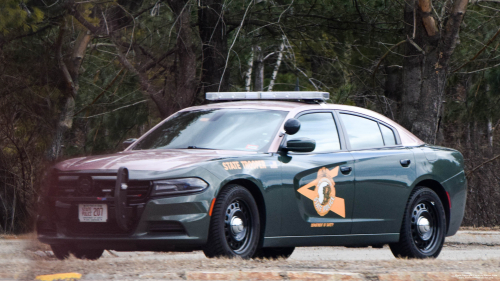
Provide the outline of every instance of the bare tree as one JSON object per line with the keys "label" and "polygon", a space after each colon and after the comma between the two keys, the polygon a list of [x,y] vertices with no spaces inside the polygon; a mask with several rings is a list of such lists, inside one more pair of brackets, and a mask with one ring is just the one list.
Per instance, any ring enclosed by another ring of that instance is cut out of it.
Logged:
{"label": "bare tree", "polygon": [[453,2],[449,1],[444,8],[447,12],[445,22],[438,22],[432,14],[432,0],[413,0],[406,2],[404,14],[405,28],[407,39],[403,70],[403,77],[404,93],[402,98],[401,119],[403,125],[427,143],[435,144],[441,114],[443,97],[445,89],[450,58],[457,44],[460,27],[467,8],[468,0],[457,0]]}
{"label": "bare tree", "polygon": [[[88,45],[93,37],[90,31],[82,30],[73,45],[72,49],[63,52],[64,42],[68,32],[68,25],[65,19],[63,18],[60,23],[58,39],[57,38],[56,47],[57,53],[56,53],[59,69],[63,82],[60,87],[65,99],[64,105],[60,113],[59,120],[56,126],[56,131],[52,141],[52,143],[48,150],[47,155],[48,160],[52,161],[57,159],[61,153],[65,133],[72,128],[73,118],[75,111],[75,99],[78,95],[80,70]],[[69,59],[65,60],[63,56],[64,53],[71,53]]]}
{"label": "bare tree", "polygon": [[224,17],[224,0],[201,0],[198,12],[198,23],[200,36],[202,43],[202,51],[203,57],[202,66],[201,91],[206,92],[227,91],[229,87],[229,71],[224,72],[226,61],[227,51],[228,50],[226,24]]}

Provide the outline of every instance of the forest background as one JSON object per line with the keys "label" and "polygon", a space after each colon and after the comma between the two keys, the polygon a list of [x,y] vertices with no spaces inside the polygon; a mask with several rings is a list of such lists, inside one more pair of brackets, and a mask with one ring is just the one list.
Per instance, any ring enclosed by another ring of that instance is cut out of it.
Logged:
{"label": "forest background", "polygon": [[499,126],[500,122],[500,42],[500,0],[189,0],[25,0],[0,0],[0,233],[32,232],[40,183],[44,169],[53,162],[71,157],[120,151],[126,138],[139,136],[164,118],[182,108],[205,103],[204,94],[208,91],[320,90],[329,92],[333,103],[355,105],[375,110],[400,123],[426,142],[458,149],[464,156],[468,181],[467,202],[463,226],[494,226],[500,224]]}

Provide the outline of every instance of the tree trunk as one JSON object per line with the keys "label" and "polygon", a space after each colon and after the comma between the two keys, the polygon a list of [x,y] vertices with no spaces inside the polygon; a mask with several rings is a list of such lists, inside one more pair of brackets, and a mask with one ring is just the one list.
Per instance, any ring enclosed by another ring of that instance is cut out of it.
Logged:
{"label": "tree trunk", "polygon": [[442,101],[447,77],[448,63],[458,40],[459,27],[467,7],[468,0],[457,0],[453,3],[446,22],[443,29],[439,30],[431,13],[431,0],[413,0],[406,3],[404,15],[405,22],[414,24],[414,26],[408,24],[405,29],[408,40],[406,47],[406,55],[404,59],[403,76],[403,92],[401,112],[401,124],[427,143],[434,144],[436,140],[439,119],[442,114]]}
{"label": "tree trunk", "polygon": [[280,47],[276,64],[272,74],[272,77],[268,87],[267,91],[272,91],[273,87],[274,87],[275,81],[277,77],[280,65],[282,60],[284,47],[285,47],[284,42],[282,42],[280,46]]}
{"label": "tree trunk", "polygon": [[254,58],[254,54],[253,49],[252,49],[248,62],[248,67],[245,77],[246,75],[245,84],[245,89],[246,91],[250,91],[251,89],[251,82],[253,67]]}
{"label": "tree trunk", "polygon": [[263,53],[260,46],[256,45],[255,45],[253,49],[254,51],[254,56],[255,74],[254,91],[263,91],[264,81],[264,68]]}
{"label": "tree trunk", "polygon": [[201,92],[217,92],[220,87],[220,91],[227,91],[229,87],[228,79],[229,73],[227,69],[223,78],[222,76],[225,67],[227,52],[227,39],[224,20],[223,0],[200,0],[200,7],[198,12],[199,30],[202,43],[202,48],[203,60],[202,65],[203,69],[202,73],[201,88]]}
{"label": "tree trunk", "polygon": [[78,37],[74,44],[74,49],[72,50],[70,59],[66,62],[63,58],[63,42],[67,29],[66,23],[64,20],[60,26],[59,36],[56,43],[57,49],[57,57],[60,70],[62,75],[63,81],[61,87],[61,91],[65,94],[63,110],[62,108],[56,127],[56,132],[47,153],[47,157],[49,161],[55,161],[61,154],[65,134],[72,128],[73,118],[75,111],[75,99],[78,94],[79,84],[79,71],[85,55],[87,47],[93,37],[89,31],[81,31]]}
{"label": "tree trunk", "polygon": [[196,36],[191,25],[190,19],[191,15],[190,6],[190,0],[178,1],[180,0],[169,0],[168,2],[175,15],[178,17],[177,32],[178,30],[176,47],[177,51],[176,53],[178,61],[176,68],[177,79],[176,80],[176,90],[173,96],[169,99],[170,107],[170,111],[168,115],[172,114],[177,111],[186,107],[193,105],[196,97],[196,92],[198,85],[198,80],[196,76],[197,68],[196,47],[195,40]]}

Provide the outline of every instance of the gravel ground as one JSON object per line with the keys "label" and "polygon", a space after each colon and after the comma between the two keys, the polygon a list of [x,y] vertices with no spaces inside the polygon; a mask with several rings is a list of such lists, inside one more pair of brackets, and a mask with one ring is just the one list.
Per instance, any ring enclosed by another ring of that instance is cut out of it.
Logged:
{"label": "gravel ground", "polygon": [[[363,248],[357,249],[341,247],[319,247],[297,248],[289,260],[206,259],[202,252],[180,253],[129,252],[106,251],[102,258],[96,261],[80,260],[72,257],[64,261],[57,260],[47,246],[27,237],[23,239],[0,239],[0,280],[32,280],[39,275],[72,272],[82,273],[82,280],[101,280],[106,279],[125,280],[148,279],[184,279],[189,272],[211,272],[266,271],[285,272],[296,271],[333,272],[347,272],[360,273],[368,277],[377,274],[400,272],[462,272],[475,273],[500,271],[500,244],[483,236],[477,241],[477,232],[465,232],[447,242],[439,258],[432,260],[413,260],[395,259],[387,246],[382,249]],[[487,235],[500,238],[500,232],[495,230]],[[467,239],[468,234],[471,238]]]}

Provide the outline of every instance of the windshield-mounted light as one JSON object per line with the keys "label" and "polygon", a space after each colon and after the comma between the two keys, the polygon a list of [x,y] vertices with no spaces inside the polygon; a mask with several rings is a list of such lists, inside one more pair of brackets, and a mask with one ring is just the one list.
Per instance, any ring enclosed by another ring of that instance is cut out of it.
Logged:
{"label": "windshield-mounted light", "polygon": [[320,100],[324,101],[330,99],[330,95],[328,92],[310,91],[277,91],[273,92],[206,92],[206,99],[214,101],[221,100],[286,100]]}
{"label": "windshield-mounted light", "polygon": [[184,194],[199,192],[203,191],[208,188],[208,183],[198,178],[183,178],[179,179],[174,179],[153,181],[153,187],[152,196],[164,196]]}

